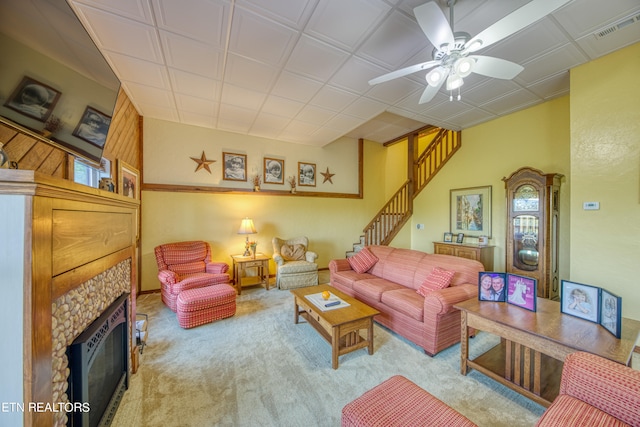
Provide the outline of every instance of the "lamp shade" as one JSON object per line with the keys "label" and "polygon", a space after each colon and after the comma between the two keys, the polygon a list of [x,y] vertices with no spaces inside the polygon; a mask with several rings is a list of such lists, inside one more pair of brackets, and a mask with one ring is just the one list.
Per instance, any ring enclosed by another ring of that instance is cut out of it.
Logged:
{"label": "lamp shade", "polygon": [[257,232],[254,226],[252,219],[248,218],[246,218],[242,220],[240,227],[237,233],[238,234],[256,234]]}

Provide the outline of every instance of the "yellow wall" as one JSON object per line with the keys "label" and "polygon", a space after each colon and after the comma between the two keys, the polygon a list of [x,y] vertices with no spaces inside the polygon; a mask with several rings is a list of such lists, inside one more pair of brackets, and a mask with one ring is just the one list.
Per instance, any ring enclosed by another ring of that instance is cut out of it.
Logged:
{"label": "yellow wall", "polygon": [[[571,77],[571,149],[572,167],[571,222],[572,228],[570,274],[571,280],[602,287],[622,297],[624,317],[640,319],[640,187],[640,88],[637,71],[640,67],[640,43],[572,70]],[[583,210],[583,202],[600,201],[600,210],[595,211]]]}

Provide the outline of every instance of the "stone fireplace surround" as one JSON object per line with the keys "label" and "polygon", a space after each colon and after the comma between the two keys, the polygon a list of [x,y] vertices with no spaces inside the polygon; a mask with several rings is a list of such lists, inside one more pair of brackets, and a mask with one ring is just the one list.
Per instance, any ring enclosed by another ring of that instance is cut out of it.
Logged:
{"label": "stone fireplace surround", "polygon": [[[70,374],[68,359],[66,353],[68,346],[123,293],[130,291],[130,284],[131,260],[127,259],[108,269],[102,273],[87,281],[58,298],[52,304],[52,339],[53,349],[52,360],[53,402],[65,403],[70,401],[67,394],[69,372]],[[67,413],[58,411],[54,416],[54,426],[63,427],[67,425]]]}

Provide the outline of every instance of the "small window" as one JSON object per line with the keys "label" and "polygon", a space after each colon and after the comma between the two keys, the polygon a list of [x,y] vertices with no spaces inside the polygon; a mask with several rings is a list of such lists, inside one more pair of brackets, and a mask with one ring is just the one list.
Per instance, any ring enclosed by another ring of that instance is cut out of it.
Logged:
{"label": "small window", "polygon": [[111,178],[110,169],[110,161],[104,158],[101,161],[100,167],[92,165],[78,158],[76,158],[74,162],[74,182],[96,188],[100,187],[99,186],[100,179],[104,177]]}

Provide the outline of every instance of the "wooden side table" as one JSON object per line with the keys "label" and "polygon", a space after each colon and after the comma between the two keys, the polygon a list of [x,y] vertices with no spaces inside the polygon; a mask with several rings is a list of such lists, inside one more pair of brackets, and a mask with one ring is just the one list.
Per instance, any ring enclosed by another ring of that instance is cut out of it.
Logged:
{"label": "wooden side table", "polygon": [[257,283],[253,283],[252,285],[260,284],[265,286],[266,290],[269,290],[269,263],[270,257],[263,254],[256,254],[254,259],[254,256],[233,255],[231,256],[233,261],[233,285],[240,296],[242,289],[242,279],[247,268],[257,268],[259,273],[258,278],[261,280]]}

